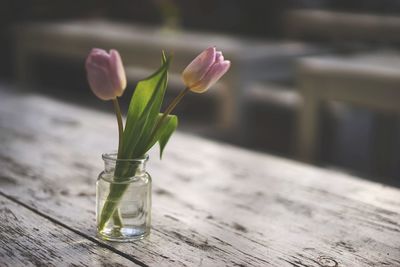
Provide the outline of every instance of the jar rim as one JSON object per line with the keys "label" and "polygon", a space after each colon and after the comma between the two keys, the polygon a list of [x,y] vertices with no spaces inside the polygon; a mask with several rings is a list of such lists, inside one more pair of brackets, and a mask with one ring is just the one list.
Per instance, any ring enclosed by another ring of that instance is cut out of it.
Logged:
{"label": "jar rim", "polygon": [[102,155],[102,159],[105,160],[117,162],[133,162],[144,163],[148,161],[149,157],[149,156],[150,155],[146,154],[141,157],[132,159],[117,159],[118,152],[112,152],[110,153],[103,153]]}

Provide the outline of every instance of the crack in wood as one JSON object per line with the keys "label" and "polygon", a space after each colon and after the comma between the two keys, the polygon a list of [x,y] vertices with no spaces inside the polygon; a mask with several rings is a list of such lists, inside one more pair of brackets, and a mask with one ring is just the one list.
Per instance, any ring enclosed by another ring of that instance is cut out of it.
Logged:
{"label": "crack in wood", "polygon": [[175,231],[170,231],[171,234],[180,240],[188,245],[193,247],[198,248],[204,251],[214,250],[216,248],[213,246],[209,245],[207,240],[206,240],[201,243],[187,237]]}

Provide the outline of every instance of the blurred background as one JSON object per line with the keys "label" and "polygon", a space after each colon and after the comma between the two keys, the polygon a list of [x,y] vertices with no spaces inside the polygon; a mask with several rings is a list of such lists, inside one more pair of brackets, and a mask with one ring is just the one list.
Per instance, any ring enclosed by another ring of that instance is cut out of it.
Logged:
{"label": "blurred background", "polygon": [[[233,64],[228,74],[205,95],[187,95],[176,111],[180,118],[180,130],[204,136],[208,138],[329,168],[333,168],[386,184],[400,186],[400,16],[400,0],[277,0],[273,1],[215,0],[123,0],[105,1],[85,0],[77,1],[55,0],[1,0],[0,5],[0,85],[18,85],[19,90],[31,90],[72,103],[112,112],[112,107],[94,97],[88,88],[84,68],[84,60],[91,47],[118,49],[122,54],[128,78],[128,91],[134,88],[137,81],[147,76],[159,66],[161,49],[174,54],[166,103],[181,90],[180,72],[196,55],[209,46],[216,45]],[[121,98],[125,109],[130,97],[129,91]]]}

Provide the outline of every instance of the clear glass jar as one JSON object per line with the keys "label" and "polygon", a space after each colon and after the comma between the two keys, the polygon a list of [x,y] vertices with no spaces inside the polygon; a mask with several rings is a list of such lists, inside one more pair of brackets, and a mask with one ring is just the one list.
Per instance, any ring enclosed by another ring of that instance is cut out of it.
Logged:
{"label": "clear glass jar", "polygon": [[150,231],[151,217],[151,178],[145,169],[145,165],[148,160],[148,156],[137,159],[117,159],[117,153],[102,154],[105,165],[105,169],[99,174],[96,186],[96,207],[97,229],[98,236],[103,239],[111,241],[128,241],[141,239],[148,235]]}

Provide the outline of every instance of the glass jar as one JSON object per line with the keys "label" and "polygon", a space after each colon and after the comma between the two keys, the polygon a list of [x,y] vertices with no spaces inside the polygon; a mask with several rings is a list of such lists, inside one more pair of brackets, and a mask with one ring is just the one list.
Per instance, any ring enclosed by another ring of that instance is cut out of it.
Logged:
{"label": "glass jar", "polygon": [[117,159],[117,153],[102,154],[105,165],[105,169],[99,174],[96,186],[96,208],[97,230],[98,236],[103,239],[111,241],[128,241],[141,239],[148,235],[150,231],[151,215],[151,178],[145,169],[145,165],[148,160],[148,156],[137,159]]}

